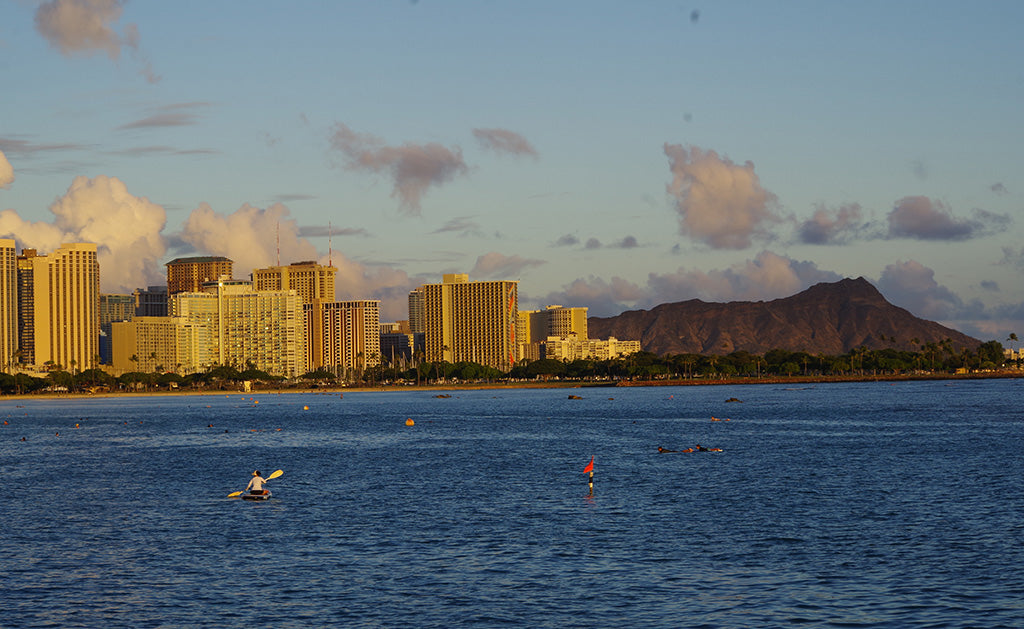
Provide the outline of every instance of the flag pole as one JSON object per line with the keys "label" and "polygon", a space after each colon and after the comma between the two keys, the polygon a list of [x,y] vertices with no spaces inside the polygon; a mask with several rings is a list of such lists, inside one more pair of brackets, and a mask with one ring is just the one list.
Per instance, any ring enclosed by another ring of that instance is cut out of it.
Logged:
{"label": "flag pole", "polygon": [[588,481],[589,487],[589,496],[593,497],[593,486],[594,470],[593,472],[594,464],[594,457],[593,454],[591,460],[584,469],[584,473],[589,473]]}

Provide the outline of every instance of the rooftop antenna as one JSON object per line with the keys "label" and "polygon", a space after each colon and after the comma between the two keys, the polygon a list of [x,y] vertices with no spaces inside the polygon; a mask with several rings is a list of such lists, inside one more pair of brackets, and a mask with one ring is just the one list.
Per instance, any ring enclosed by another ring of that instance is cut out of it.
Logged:
{"label": "rooftop antenna", "polygon": [[277,262],[277,266],[280,266],[280,224],[278,221],[277,226],[276,234]]}
{"label": "rooftop antenna", "polygon": [[328,232],[329,238],[329,262],[328,266],[331,267],[333,266],[332,259],[332,237],[333,233],[331,221],[329,219],[329,228]]}

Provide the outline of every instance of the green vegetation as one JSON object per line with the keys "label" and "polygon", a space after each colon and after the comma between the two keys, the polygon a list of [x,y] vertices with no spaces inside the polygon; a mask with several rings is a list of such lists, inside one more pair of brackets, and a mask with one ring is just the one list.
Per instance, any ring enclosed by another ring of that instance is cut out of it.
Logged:
{"label": "green vegetation", "polygon": [[605,381],[710,380],[728,378],[851,377],[921,376],[960,373],[983,373],[1005,368],[1020,368],[1019,364],[1006,364],[1002,343],[987,341],[974,352],[964,349],[956,350],[951,341],[923,343],[917,352],[891,348],[876,350],[861,347],[841,355],[812,354],[775,349],[760,355],[740,351],[725,355],[682,354],[659,356],[645,351],[612,360],[583,359],[567,362],[549,359],[521,362],[507,373],[476,363],[421,362],[413,367],[403,368],[388,363],[349,371],[342,376],[326,369],[319,369],[292,380],[258,370],[250,363],[242,372],[231,366],[214,366],[205,372],[181,376],[171,372],[128,372],[116,378],[99,369],[89,369],[72,374],[54,365],[45,377],[0,373],[0,394],[24,394],[40,392],[81,392],[196,390],[239,390],[246,380],[256,389],[316,388],[320,387],[520,382],[529,381]]}

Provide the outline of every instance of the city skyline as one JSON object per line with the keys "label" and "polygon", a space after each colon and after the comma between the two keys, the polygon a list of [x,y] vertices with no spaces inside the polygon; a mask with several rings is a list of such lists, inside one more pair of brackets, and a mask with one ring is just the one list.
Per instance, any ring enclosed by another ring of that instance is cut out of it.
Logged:
{"label": "city skyline", "polygon": [[380,299],[382,320],[406,319],[408,291],[452,273],[468,273],[472,280],[518,280],[520,309],[584,305],[594,317],[681,300],[752,301],[787,297],[819,282],[864,276],[895,305],[986,341],[1024,332],[1024,240],[1020,217],[1024,133],[1017,114],[1024,92],[1023,45],[1016,32],[1024,7],[1016,2],[965,3],[600,3],[343,2],[297,8],[267,3],[146,3],[106,0],[0,1],[6,98],[0,100],[0,236],[48,254],[65,242],[97,242],[103,293],[123,293],[163,282],[166,261],[188,255],[224,256],[234,260],[237,278],[261,268],[307,260],[338,266],[336,300]]}

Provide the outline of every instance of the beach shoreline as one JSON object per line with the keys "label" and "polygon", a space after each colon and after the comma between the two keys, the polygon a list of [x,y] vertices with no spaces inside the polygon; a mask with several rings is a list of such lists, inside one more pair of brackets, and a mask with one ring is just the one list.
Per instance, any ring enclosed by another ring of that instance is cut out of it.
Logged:
{"label": "beach shoreline", "polygon": [[348,393],[416,391],[421,392],[520,389],[574,389],[639,387],[755,385],[803,385],[831,383],[934,381],[939,380],[957,381],[1024,378],[1024,370],[1006,370],[997,372],[966,374],[882,374],[839,376],[781,376],[644,380],[596,381],[564,381],[469,383],[445,383],[425,385],[395,385],[368,387],[271,388],[203,390],[114,391],[97,393],[54,392],[0,395],[0,403],[29,400],[117,398],[173,396],[232,396],[303,395],[343,395]]}

